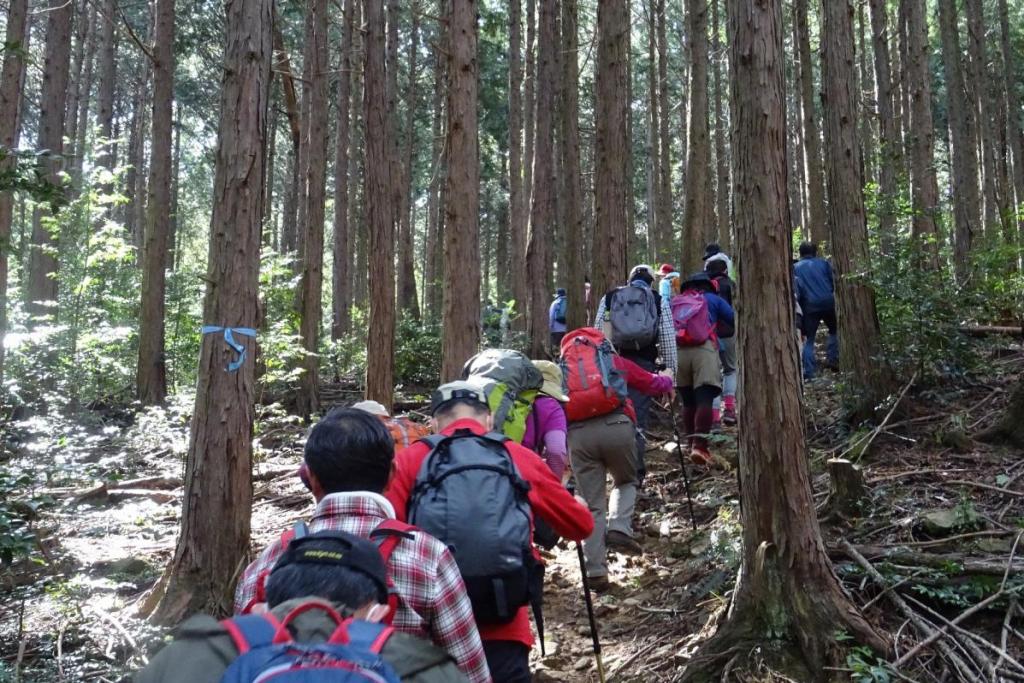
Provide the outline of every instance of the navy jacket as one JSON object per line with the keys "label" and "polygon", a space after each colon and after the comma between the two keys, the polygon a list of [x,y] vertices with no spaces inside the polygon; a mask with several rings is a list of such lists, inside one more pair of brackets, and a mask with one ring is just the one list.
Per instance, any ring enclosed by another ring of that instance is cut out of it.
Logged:
{"label": "navy jacket", "polygon": [[704,296],[708,305],[709,316],[712,323],[717,325],[723,323],[730,325],[735,325],[735,315],[734,310],[728,302],[717,294],[705,291]]}
{"label": "navy jacket", "polygon": [[809,313],[816,313],[834,310],[835,304],[833,274],[831,266],[824,258],[815,257],[813,258],[802,258],[794,265],[794,272],[796,279],[797,299],[805,315]]}

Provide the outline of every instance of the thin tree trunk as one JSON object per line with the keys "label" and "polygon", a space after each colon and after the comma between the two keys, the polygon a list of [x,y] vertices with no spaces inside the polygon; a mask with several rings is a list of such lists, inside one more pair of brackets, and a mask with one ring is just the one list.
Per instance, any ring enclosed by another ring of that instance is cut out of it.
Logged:
{"label": "thin tree trunk", "polygon": [[413,195],[413,181],[417,157],[416,118],[418,111],[418,79],[419,70],[417,62],[420,28],[420,15],[418,3],[414,3],[411,9],[412,20],[411,34],[407,56],[408,79],[405,96],[406,103],[405,146],[403,153],[402,175],[403,181],[399,236],[398,297],[400,310],[418,322],[420,316],[416,285],[414,251],[414,225],[412,221]]}
{"label": "thin tree trunk", "polygon": [[577,0],[562,0],[563,74],[564,98],[562,112],[562,172],[564,177],[565,211],[565,283],[570,293],[567,299],[567,322],[570,330],[587,325],[584,295],[585,263],[581,247],[585,242],[581,202],[582,198],[579,120],[579,66],[578,7]]}
{"label": "thin tree trunk", "polygon": [[[526,266],[526,228],[532,204],[531,194],[534,186],[532,178],[534,158],[536,98],[536,0],[526,0],[526,34],[525,57],[524,102],[523,120],[524,124],[523,183],[524,262]],[[526,331],[529,293],[529,286],[524,291],[527,297],[520,306],[522,330]]]}
{"label": "thin tree trunk", "polygon": [[861,2],[857,7],[857,22],[856,26],[858,67],[858,87],[857,91],[860,116],[860,139],[863,153],[863,180],[865,184],[876,184],[874,127],[872,121],[873,111],[868,107],[863,105],[869,98],[874,86],[872,74],[869,70],[867,58],[868,50],[868,31],[866,30],[865,3]]}
{"label": "thin tree trunk", "polygon": [[[967,73],[970,79],[968,91],[972,95],[971,106],[975,109],[981,150],[982,187],[984,200],[984,234],[988,236],[995,233],[1003,214],[1000,206],[1002,199],[998,193],[996,163],[996,129],[993,104],[988,75],[988,57],[986,44],[984,8],[981,0],[964,0],[964,11],[967,21],[967,50],[969,55]],[[989,244],[998,243],[990,239]]]}
{"label": "thin tree trunk", "polygon": [[538,53],[536,75],[536,109],[534,118],[536,129],[531,210],[528,237],[526,278],[530,286],[528,331],[531,358],[542,358],[548,356],[548,292],[546,270],[546,252],[555,229],[555,171],[553,163],[554,141],[553,111],[554,107],[556,37],[555,33],[556,3],[551,0],[542,0],[540,4]]}
{"label": "thin tree trunk", "polygon": [[[178,622],[184,614],[202,611],[224,614],[230,610],[232,588],[250,546],[250,515],[253,492],[251,478],[255,385],[254,340],[244,335],[234,335],[235,342],[246,348],[250,356],[233,372],[225,370],[227,364],[241,360],[220,333],[205,335],[199,361],[199,378],[186,469],[181,530],[157,617],[164,623]],[[227,41],[223,81],[204,319],[207,324],[258,329],[258,283],[261,236],[263,159],[271,66],[271,0],[229,0],[225,1]]]}
{"label": "thin tree trunk", "polygon": [[[48,4],[45,55],[41,93],[37,147],[51,155],[41,160],[41,171],[47,180],[55,185],[61,184],[63,140],[71,51],[71,35],[75,5],[65,0],[50,0]],[[37,321],[41,318],[56,317],[58,292],[58,271],[56,230],[51,230],[49,223],[53,213],[44,203],[34,211],[28,285],[26,292],[26,310]]]}
{"label": "thin tree trunk", "polygon": [[899,175],[903,165],[902,144],[899,134],[899,122],[893,105],[899,99],[893,88],[889,44],[888,3],[884,0],[870,0],[870,6],[877,102],[880,130],[879,176],[880,180],[879,231],[884,252],[891,253],[896,240],[896,219],[899,197]]}
{"label": "thin tree trunk", "polygon": [[708,241],[713,227],[714,198],[711,193],[711,142],[709,134],[708,79],[708,50],[707,27],[708,0],[687,0],[689,28],[691,66],[690,85],[689,159],[687,165],[686,199],[683,223],[683,241],[684,249],[681,266],[687,274],[702,269],[703,244]]}
{"label": "thin tree trunk", "polygon": [[672,165],[668,65],[669,57],[668,52],[666,4],[665,0],[656,0],[656,25],[658,45],[658,85],[659,132],[658,136],[660,147],[659,158],[660,164],[658,202],[658,210],[659,232],[662,244],[666,246],[668,255],[675,254],[675,241],[673,233]]}
{"label": "thin tree trunk", "polygon": [[354,6],[356,0],[345,0],[343,12],[341,67],[338,82],[338,107],[334,197],[333,273],[332,284],[332,341],[341,340],[350,329],[351,315],[351,271],[352,265],[350,225],[348,221],[349,207],[349,162],[352,70],[355,63],[353,58]]}
{"label": "thin tree trunk", "polygon": [[[444,115],[444,75],[442,57],[439,53],[435,58],[433,86],[432,121],[432,166],[428,200],[427,233],[425,248],[425,256],[426,266],[424,270],[425,306],[429,316],[436,320],[440,312],[440,283],[442,266],[437,256],[439,250],[441,217],[440,202],[441,188],[444,184],[443,171],[444,140],[442,122]],[[525,272],[525,264],[521,271],[515,271],[515,234],[512,238],[513,243],[512,272]],[[519,286],[521,278],[513,278],[513,286]],[[510,137],[516,128],[510,124]],[[511,209],[516,210],[516,204],[512,203]],[[515,219],[510,219],[514,229]],[[513,156],[510,152],[510,164]]]}
{"label": "thin tree trunk", "polygon": [[981,197],[978,184],[979,164],[977,153],[978,123],[975,117],[976,112],[970,100],[962,66],[955,5],[952,0],[939,0],[939,19],[943,61],[946,79],[949,116],[952,141],[952,196],[954,211],[954,267],[958,280],[963,281],[968,277],[970,270],[970,254],[975,236],[981,234]]}
{"label": "thin tree trunk", "polygon": [[[1002,71],[1006,76],[1002,81],[1007,113],[1007,134],[1013,157],[1012,172],[1016,198],[1016,213],[1018,217],[1016,229],[1011,225],[1004,228],[1007,232],[1005,242],[1009,245],[1018,245],[1020,237],[1024,232],[1024,130],[1020,124],[1021,100],[1016,87],[1017,80],[1015,77],[1017,60],[1013,48],[1007,0],[998,0],[998,6],[1000,29],[1000,40],[1002,56]],[[1016,268],[1017,259],[1013,258],[1013,264]]]}
{"label": "thin tree trunk", "polygon": [[475,0],[452,0],[449,18],[447,111],[448,115],[447,147],[448,155],[448,171],[446,179],[446,217],[444,231],[444,294],[441,380],[446,382],[457,378],[465,361],[476,352],[480,337],[480,259],[478,243],[479,227],[479,167],[477,129],[477,4]]}
{"label": "thin tree trunk", "polygon": [[74,140],[75,156],[72,162],[73,166],[71,173],[73,184],[77,191],[82,185],[84,160],[88,133],[90,129],[89,118],[92,91],[95,78],[95,68],[97,45],[97,28],[98,14],[94,7],[90,13],[88,34],[89,38],[86,53],[86,60],[82,76],[82,83],[79,88],[78,109],[75,118],[75,125],[68,128],[72,133],[69,137]]}
{"label": "thin tree trunk", "polygon": [[624,277],[627,268],[629,179],[626,172],[631,145],[627,134],[629,62],[628,35],[630,28],[629,3],[625,0],[606,0],[598,4],[595,121],[595,174],[594,193],[595,221],[592,260],[592,293],[595,301]]}
{"label": "thin tree trunk", "polygon": [[[158,405],[166,399],[167,390],[165,335],[165,274],[170,228],[171,200],[173,100],[175,57],[174,51],[175,29],[175,0],[157,0],[153,52],[153,99],[151,157],[144,246],[142,254],[142,275],[138,361],[137,366],[137,396],[143,405]],[[262,169],[260,180],[262,188]]]}
{"label": "thin tree trunk", "polygon": [[719,23],[719,0],[712,0],[713,4],[711,8],[713,20],[712,28],[713,38],[712,44],[714,57],[713,67],[715,136],[716,182],[716,197],[717,203],[716,214],[717,238],[723,250],[727,253],[732,253],[732,222],[730,214],[730,166],[727,154],[727,140],[729,133],[723,102],[723,92],[725,88],[722,77],[722,63],[726,58],[724,48],[722,44]]}
{"label": "thin tree trunk", "polygon": [[823,235],[828,235],[827,218],[825,208],[825,187],[821,151],[821,127],[819,126],[815,100],[814,71],[810,41],[807,0],[794,0],[794,13],[799,42],[798,48],[800,63],[800,87],[803,115],[804,163],[808,179],[808,198],[810,222],[805,231],[811,241],[819,241]]}
{"label": "thin tree trunk", "polygon": [[100,72],[99,87],[97,99],[97,135],[102,141],[103,146],[97,161],[109,169],[113,168],[113,129],[115,90],[118,76],[116,54],[116,26],[119,15],[118,0],[102,0],[102,10],[99,22],[100,46],[100,57],[99,62]]}
{"label": "thin tree trunk", "polygon": [[799,50],[800,40],[800,33],[795,14],[795,1],[791,7],[790,26],[792,37],[792,66],[791,85],[788,89],[791,97],[793,117],[787,121],[787,125],[792,125],[794,137],[796,141],[793,163],[797,169],[801,210],[800,214],[792,217],[794,222],[799,221],[802,241],[808,241],[812,238],[809,231],[810,219],[810,206],[808,181],[807,158],[805,152],[804,125],[805,115],[802,94],[801,63]]}
{"label": "thin tree trunk", "polygon": [[85,151],[84,144],[78,145],[79,114],[82,110],[82,101],[89,99],[90,87],[85,81],[86,63],[92,60],[95,41],[93,26],[94,10],[87,14],[79,17],[75,27],[75,47],[72,59],[72,71],[69,81],[64,137],[70,144],[68,152],[69,160],[68,168],[71,181],[71,192],[76,195],[81,187],[81,173]]}
{"label": "thin tree trunk", "polygon": [[368,229],[370,270],[375,273],[374,286],[370,293],[370,309],[367,342],[366,398],[380,402],[390,410],[393,398],[393,371],[395,326],[394,257],[394,242],[393,195],[389,172],[390,164],[389,143],[387,139],[388,118],[383,5],[379,0],[363,0],[364,36],[364,105],[365,137],[364,194],[366,205],[366,224]]}
{"label": "thin tree trunk", "polygon": [[646,213],[648,242],[645,253],[658,254],[667,251],[666,246],[663,241],[662,225],[659,219],[660,201],[660,173],[661,169],[659,132],[660,125],[658,89],[656,11],[655,4],[656,0],[645,0],[643,9],[647,18],[647,58],[646,63],[648,96],[647,103],[648,117],[647,117],[645,154],[646,158],[645,170],[646,180]]}
{"label": "thin tree trunk", "polygon": [[[522,90],[523,70],[521,53],[522,33],[521,0],[509,0],[509,136],[510,220],[509,231],[510,245],[510,269],[513,274],[526,272],[526,221],[525,208],[527,204],[524,192],[529,191],[524,187],[523,168],[523,113]],[[524,312],[528,294],[526,278],[514,276],[511,281],[516,311]]]}
{"label": "thin tree trunk", "polygon": [[[17,149],[20,137],[22,89],[29,44],[28,15],[28,0],[11,0],[8,10],[4,44],[7,48],[4,52],[3,66],[0,75],[0,147],[9,150]],[[7,329],[7,302],[8,256],[12,242],[13,204],[13,191],[1,191],[0,196],[0,384],[3,380],[5,355],[4,340]],[[10,156],[0,161],[0,174],[8,172],[17,161]]]}

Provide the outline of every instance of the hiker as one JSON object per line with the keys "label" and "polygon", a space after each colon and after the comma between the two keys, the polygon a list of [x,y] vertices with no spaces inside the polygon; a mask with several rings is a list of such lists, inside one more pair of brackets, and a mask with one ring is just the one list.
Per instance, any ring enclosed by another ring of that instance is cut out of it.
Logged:
{"label": "hiker", "polygon": [[[375,543],[341,532],[321,532],[293,541],[274,566],[266,582],[268,613],[241,617],[223,623],[204,615],[193,617],[177,629],[175,640],[159,652],[134,678],[135,683],[218,683],[222,681],[249,681],[283,663],[316,662],[305,672],[312,681],[327,668],[336,680],[357,680],[346,667],[352,663],[381,667],[374,672],[388,681],[400,680],[407,683],[455,683],[467,680],[450,655],[432,644],[379,623],[388,610],[387,571]],[[301,652],[305,647],[319,654],[317,659],[286,656],[293,648]],[[344,649],[330,644],[348,637]],[[299,671],[291,670],[289,680],[299,680]],[[289,639],[274,637],[279,631]]]}
{"label": "hiker", "polygon": [[798,302],[802,312],[802,326],[801,331],[805,338],[802,356],[803,375],[805,380],[811,380],[816,373],[815,342],[818,328],[823,321],[828,329],[826,356],[828,366],[835,370],[838,366],[839,346],[835,305],[835,293],[832,267],[828,261],[818,256],[817,246],[810,242],[803,242],[799,248],[800,259],[794,267]]}
{"label": "hiker", "polygon": [[[531,542],[534,516],[543,520],[558,534],[571,540],[582,540],[591,534],[595,525],[586,507],[569,493],[536,454],[492,431],[493,421],[484,392],[477,383],[460,381],[442,385],[432,394],[431,407],[436,434],[397,454],[394,476],[386,494],[400,517],[425,529],[453,548],[471,598],[491,672],[496,682],[515,683],[530,681],[529,653],[534,641],[529,622],[527,604],[539,615],[544,566]],[[538,619],[538,634],[543,639],[543,621]]]}
{"label": "hiker", "polygon": [[709,465],[716,463],[709,450],[707,436],[711,431],[713,420],[712,402],[721,392],[721,369],[716,324],[721,320],[734,325],[735,319],[732,307],[714,292],[714,286],[706,271],[689,276],[681,285],[681,294],[673,299],[672,308],[679,351],[679,360],[675,383],[683,405],[682,414],[685,433],[690,439],[691,460],[696,464]]}
{"label": "hiker", "polygon": [[662,298],[670,301],[673,295],[679,294],[680,274],[673,265],[665,263],[659,268],[659,293]]}
{"label": "hiker", "polygon": [[[471,681],[485,683],[490,679],[480,639],[465,586],[454,558],[446,546],[426,533],[397,522],[394,508],[382,494],[391,476],[394,459],[394,441],[378,417],[351,408],[331,410],[310,432],[304,449],[304,463],[308,471],[309,488],[317,502],[316,510],[308,525],[310,532],[341,531],[380,542],[395,598],[392,624],[398,631],[429,639],[448,652]],[[288,532],[269,545],[243,573],[236,590],[235,613],[245,613],[266,600],[264,583],[272,567],[285,550],[294,532]]]}
{"label": "hiker", "polygon": [[[673,393],[672,373],[651,374],[634,362],[616,354],[603,334],[595,328],[581,328],[566,335],[561,348],[561,362],[568,391],[569,442],[573,474],[578,492],[586,501],[595,522],[593,532],[583,543],[587,575],[592,589],[602,591],[610,588],[605,548],[628,555],[639,555],[644,551],[633,535],[632,520],[637,491],[637,460],[635,432],[636,413],[630,399],[630,390],[652,397]],[[606,478],[610,473],[613,483],[610,499],[606,506]]]}
{"label": "hiker", "polygon": [[[713,431],[720,422],[730,426],[737,424],[736,397],[738,378],[737,343],[735,323],[720,317],[716,323],[716,333],[719,340],[722,375],[722,395],[716,398],[713,404]],[[730,307],[734,307],[735,282],[729,277],[727,257],[722,254],[714,255],[705,262],[705,271],[710,277],[717,293]]]}
{"label": "hiker", "polygon": [[[638,265],[631,270],[626,285],[609,291],[601,300],[596,311],[594,327],[603,332],[620,355],[632,361],[648,372],[657,372],[661,367],[674,373],[677,363],[675,335],[669,301],[653,291],[654,273],[649,265]],[[646,442],[645,435],[652,399],[635,389],[630,389],[630,397],[636,412],[636,444],[638,485],[642,485],[646,472],[645,462]]]}
{"label": "hiker", "polygon": [[544,382],[534,402],[526,423],[526,431],[522,444],[540,456],[554,475],[561,481],[568,464],[567,441],[567,423],[563,405],[570,399],[563,393],[563,374],[558,365],[550,361],[536,360],[532,362],[544,377]]}
{"label": "hiker", "polygon": [[366,412],[379,418],[391,434],[395,444],[396,451],[406,447],[419,439],[429,435],[429,428],[406,417],[397,416],[393,417],[389,416],[387,409],[377,401],[365,400],[353,404],[352,408]]}
{"label": "hiker", "polygon": [[526,355],[516,350],[489,348],[472,357],[465,363],[460,378],[469,381],[482,390],[492,411],[494,430],[503,434],[517,443],[522,443],[526,432],[528,416],[545,380],[540,371]]}
{"label": "hiker", "polygon": [[702,259],[705,265],[712,260],[723,260],[726,264],[726,273],[732,279],[734,271],[734,265],[730,257],[723,251],[718,243],[713,242],[707,244]]}
{"label": "hiker", "polygon": [[549,309],[549,328],[551,344],[552,348],[557,350],[561,341],[566,331],[567,303],[567,293],[565,288],[558,288],[553,301]]}

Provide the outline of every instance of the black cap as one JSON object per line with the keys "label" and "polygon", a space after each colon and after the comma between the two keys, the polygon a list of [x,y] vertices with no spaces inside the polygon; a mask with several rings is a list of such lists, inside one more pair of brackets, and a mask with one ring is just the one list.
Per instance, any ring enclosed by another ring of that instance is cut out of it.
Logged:
{"label": "black cap", "polygon": [[690,275],[682,284],[680,288],[684,290],[690,288],[699,288],[711,291],[715,288],[709,276],[704,270]]}
{"label": "black cap", "polygon": [[703,260],[707,260],[711,257],[722,252],[721,248],[718,243],[709,243],[705,248]]}
{"label": "black cap", "polygon": [[371,579],[377,587],[377,601],[381,604],[388,604],[387,572],[383,559],[376,545],[372,542],[354,535],[338,531],[323,531],[294,539],[290,542],[285,552],[276,563],[272,572],[293,564],[325,564],[343,567],[362,574]]}
{"label": "black cap", "polygon": [[557,288],[556,291],[556,297],[559,297],[566,296],[567,292],[565,288]]}

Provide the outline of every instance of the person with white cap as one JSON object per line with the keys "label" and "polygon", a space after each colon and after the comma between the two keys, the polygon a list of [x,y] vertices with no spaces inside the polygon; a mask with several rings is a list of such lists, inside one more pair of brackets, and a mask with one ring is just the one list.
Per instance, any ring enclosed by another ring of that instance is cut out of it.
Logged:
{"label": "person with white cap", "polygon": [[397,416],[392,418],[384,405],[372,400],[365,400],[353,404],[352,408],[374,415],[380,418],[391,434],[397,451],[407,447],[416,441],[429,435],[430,431],[427,426],[416,422],[406,417]]}

